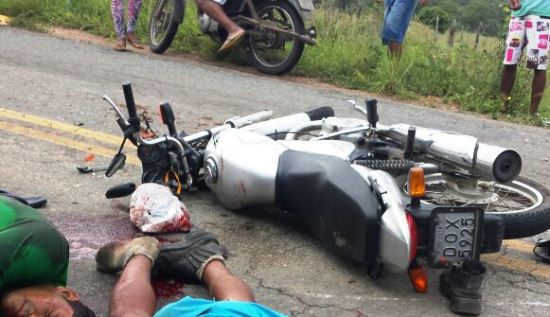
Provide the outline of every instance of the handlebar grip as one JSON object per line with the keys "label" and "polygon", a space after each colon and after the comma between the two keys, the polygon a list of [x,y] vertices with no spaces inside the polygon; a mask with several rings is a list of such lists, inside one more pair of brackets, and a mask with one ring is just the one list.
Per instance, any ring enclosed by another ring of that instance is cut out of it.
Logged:
{"label": "handlebar grip", "polygon": [[366,100],[367,119],[371,126],[375,128],[377,123],[379,119],[377,109],[377,101],[376,99]]}
{"label": "handlebar grip", "polygon": [[122,86],[125,100],[129,115],[129,119],[128,121],[133,128],[137,131],[139,131],[140,127],[140,122],[138,117],[131,84],[128,80],[122,83]]}
{"label": "handlebar grip", "polygon": [[175,117],[172,109],[169,103],[165,102],[161,104],[160,103],[159,107],[161,118],[164,124],[168,127],[169,133],[170,135],[176,137],[177,133],[175,125]]}
{"label": "handlebar grip", "polygon": [[105,195],[107,199],[110,199],[123,197],[127,196],[131,194],[135,191],[136,187],[137,186],[133,183],[127,183],[118,185],[112,187],[108,190],[107,191]]}
{"label": "handlebar grip", "polygon": [[307,111],[306,113],[309,117],[311,121],[321,120],[321,119],[334,116],[334,111],[332,107],[327,106],[323,106],[318,108]]}

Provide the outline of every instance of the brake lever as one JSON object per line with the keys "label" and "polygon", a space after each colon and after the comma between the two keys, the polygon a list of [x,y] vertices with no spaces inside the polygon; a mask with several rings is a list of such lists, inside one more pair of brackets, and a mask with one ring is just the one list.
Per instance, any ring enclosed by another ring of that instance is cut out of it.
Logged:
{"label": "brake lever", "polygon": [[117,117],[126,125],[129,125],[128,121],[127,121],[122,113],[116,104],[109,96],[105,95],[103,95],[102,98],[104,100],[109,103],[109,104],[113,109],[116,113]]}

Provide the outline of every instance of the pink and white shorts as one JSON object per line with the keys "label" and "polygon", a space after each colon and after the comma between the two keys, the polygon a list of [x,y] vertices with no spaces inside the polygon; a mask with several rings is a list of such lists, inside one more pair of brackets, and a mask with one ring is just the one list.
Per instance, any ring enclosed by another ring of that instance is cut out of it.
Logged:
{"label": "pink and white shorts", "polygon": [[550,27],[550,19],[541,18],[541,16],[529,15],[522,17],[512,17],[509,24],[508,34],[506,42],[506,49],[504,59],[504,65],[513,65],[518,64],[524,48],[526,49],[527,63],[527,68],[542,70],[547,69],[549,47]]}

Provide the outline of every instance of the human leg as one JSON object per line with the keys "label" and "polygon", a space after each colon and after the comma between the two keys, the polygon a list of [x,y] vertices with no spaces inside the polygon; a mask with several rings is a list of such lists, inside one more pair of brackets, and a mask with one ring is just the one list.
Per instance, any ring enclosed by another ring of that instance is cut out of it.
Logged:
{"label": "human leg", "polygon": [[211,261],[205,268],[203,275],[203,281],[212,295],[217,300],[225,300],[248,301],[253,302],[254,298],[250,287],[242,280],[231,273],[221,261]]}
{"label": "human leg", "polygon": [[226,1],[220,0],[215,1],[213,0],[196,0],[198,7],[209,16],[216,21],[223,27],[227,30],[228,34],[226,41],[224,42],[219,51],[222,53],[231,49],[237,45],[244,37],[245,31],[229,18],[223,9],[222,4]]}
{"label": "human leg", "polygon": [[400,57],[402,50],[402,44],[411,19],[415,9],[417,1],[405,0],[386,0],[385,3],[386,8],[385,9],[384,19],[382,29],[382,43],[388,45],[389,52],[395,57]]}
{"label": "human leg", "polygon": [[532,84],[531,103],[529,111],[529,115],[534,115],[537,113],[540,102],[542,98],[546,82],[546,71],[548,60],[549,43],[550,33],[550,19],[542,18],[538,16],[529,16],[525,19],[531,20],[531,28],[527,29],[526,36],[528,41],[527,48],[527,67],[534,69],[534,75]]}
{"label": "human leg", "polygon": [[517,69],[517,65],[504,65],[502,73],[501,81],[500,86],[500,91],[503,102],[503,107],[502,112],[506,114],[509,110],[510,105],[511,93],[513,86],[515,82]]}
{"label": "human leg", "polygon": [[544,91],[546,84],[546,70],[535,70],[533,79],[532,88],[531,103],[529,111],[529,114],[533,116],[537,113],[539,106],[543,96]]}
{"label": "human leg", "polygon": [[142,4],[142,0],[129,0],[128,5],[128,22],[126,32],[127,30],[127,39],[130,44],[135,47],[141,49],[143,48],[143,45],[139,41],[139,40],[135,34],[135,29],[137,21],[141,11]]}
{"label": "human leg", "polygon": [[532,22],[516,17],[512,17],[509,24],[506,42],[506,48],[503,62],[504,66],[501,78],[500,91],[503,102],[502,112],[507,113],[510,107],[511,92],[515,82],[517,69],[517,65],[521,57],[526,41],[526,28],[532,27]]}
{"label": "human leg", "polygon": [[123,0],[112,0],[111,5],[111,9],[115,31],[117,39],[115,44],[114,49],[118,51],[124,51],[126,48],[125,36],[124,23],[124,19]]}

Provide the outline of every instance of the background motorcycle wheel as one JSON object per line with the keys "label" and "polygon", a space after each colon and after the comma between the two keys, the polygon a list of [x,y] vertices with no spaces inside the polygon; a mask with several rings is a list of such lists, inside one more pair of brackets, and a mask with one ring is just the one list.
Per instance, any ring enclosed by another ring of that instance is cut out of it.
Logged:
{"label": "background motorcycle wheel", "polygon": [[[273,75],[279,75],[288,72],[293,69],[301,57],[304,49],[304,42],[286,35],[266,30],[260,32],[259,30],[253,28],[247,38],[248,52],[248,57],[253,66],[261,72]],[[256,3],[257,10],[261,19],[266,20],[280,28],[288,30],[300,34],[304,34],[304,24],[302,19],[294,7],[286,1],[282,0],[264,0]]]}
{"label": "background motorcycle wheel", "polygon": [[[149,45],[151,50],[156,53],[161,54],[169,48],[177,32],[179,25],[179,23],[172,20],[172,16],[174,9],[174,0],[156,0],[152,9],[149,24]],[[185,16],[183,12],[181,16]]]}
{"label": "background motorcycle wheel", "polygon": [[[430,174],[425,176],[426,182],[426,196],[423,200],[427,203],[445,206],[459,206],[463,205],[478,206],[488,213],[501,216],[505,224],[504,239],[512,239],[533,236],[550,229],[550,191],[543,186],[531,180],[519,176],[515,181],[509,184],[494,183],[492,191],[499,199],[495,202],[487,202],[482,199],[476,199],[466,194],[462,197],[445,183],[442,174]],[[406,189],[407,176],[400,176],[396,179],[401,188]],[[480,181],[481,186],[489,186],[493,182]]]}

